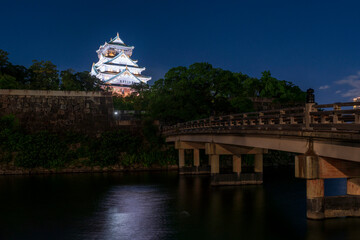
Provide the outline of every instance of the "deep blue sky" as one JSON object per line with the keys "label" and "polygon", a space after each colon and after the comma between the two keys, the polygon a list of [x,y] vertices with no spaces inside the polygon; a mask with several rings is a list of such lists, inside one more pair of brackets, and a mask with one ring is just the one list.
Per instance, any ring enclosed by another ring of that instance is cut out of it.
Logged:
{"label": "deep blue sky", "polygon": [[195,62],[209,62],[214,66],[260,78],[262,70],[270,70],[276,78],[293,82],[304,90],[310,87],[315,88],[316,100],[320,103],[351,100],[353,96],[360,96],[360,4],[355,1],[258,1],[254,0],[242,1],[179,1],[173,0],[123,1],[117,0],[89,1],[37,1],[1,0],[0,29],[0,49],[10,52],[10,61],[14,63],[29,66],[33,59],[52,61],[61,70],[71,68],[77,71],[90,70],[92,63],[97,61],[96,49],[118,33],[125,43],[135,46],[133,58],[139,60],[139,65],[148,68],[143,74],[152,76],[155,81],[160,78],[171,68],[177,66],[187,66]]}

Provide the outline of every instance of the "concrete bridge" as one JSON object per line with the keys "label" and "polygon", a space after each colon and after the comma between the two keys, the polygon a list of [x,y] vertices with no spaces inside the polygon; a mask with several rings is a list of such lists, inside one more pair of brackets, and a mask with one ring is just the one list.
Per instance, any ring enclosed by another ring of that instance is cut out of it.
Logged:
{"label": "concrete bridge", "polygon": [[[308,102],[302,107],[247,113],[202,119],[178,124],[174,126],[164,127],[163,133],[166,137],[166,142],[175,142],[175,147],[179,152],[179,168],[180,174],[192,174],[211,173],[211,185],[228,185],[259,184],[263,182],[262,174],[263,170],[263,154],[267,153],[268,149],[291,152],[299,154],[295,158],[295,177],[306,179],[307,185],[307,217],[311,219],[318,219],[348,216],[360,216],[360,109],[356,108],[360,103],[339,103],[318,105],[314,103],[311,91],[308,96]],[[324,180],[330,178],[347,178],[347,195],[343,196],[328,197],[324,196]],[[227,174],[221,173],[219,155],[232,155],[232,165],[233,173]],[[243,173],[241,161],[244,154],[254,155],[254,170],[249,173]],[[193,167],[186,167],[184,153],[186,149],[193,149]],[[205,149],[205,153],[209,156],[209,164],[204,166],[200,165],[199,149]]]}

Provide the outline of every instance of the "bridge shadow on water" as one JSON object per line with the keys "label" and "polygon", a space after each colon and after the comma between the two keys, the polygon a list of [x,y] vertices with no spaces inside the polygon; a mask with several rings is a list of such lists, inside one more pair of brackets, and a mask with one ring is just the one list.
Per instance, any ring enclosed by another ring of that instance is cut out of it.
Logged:
{"label": "bridge shadow on water", "polygon": [[[74,174],[31,176],[0,176],[0,239],[310,239],[360,239],[360,219],[354,218],[328,219],[323,221],[306,220],[305,180],[295,179],[293,166],[285,168],[264,168],[264,185],[244,186],[210,187],[210,176],[179,176],[176,172],[158,173],[141,172],[137,173],[87,174]],[[325,190],[327,195],[339,195],[344,193],[345,180],[332,180],[326,182]]]}

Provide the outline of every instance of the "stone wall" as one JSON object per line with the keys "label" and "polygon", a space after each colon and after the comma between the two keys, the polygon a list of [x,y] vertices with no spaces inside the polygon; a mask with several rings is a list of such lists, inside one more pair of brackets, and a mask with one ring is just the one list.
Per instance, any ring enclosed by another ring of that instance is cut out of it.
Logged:
{"label": "stone wall", "polygon": [[97,133],[111,129],[114,125],[114,120],[113,115],[114,111],[111,93],[95,92],[69,91],[54,91],[32,90],[8,90],[0,89],[0,117],[11,114],[15,115],[20,122],[21,126],[31,132],[46,130],[53,132],[59,132],[72,131],[90,133]]}

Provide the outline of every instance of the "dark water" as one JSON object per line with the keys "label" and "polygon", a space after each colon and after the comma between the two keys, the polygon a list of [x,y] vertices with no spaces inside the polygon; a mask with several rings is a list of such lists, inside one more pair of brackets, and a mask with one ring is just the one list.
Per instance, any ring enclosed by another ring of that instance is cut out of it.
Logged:
{"label": "dark water", "polygon": [[[79,174],[24,176],[0,176],[0,239],[198,239],[360,239],[360,218],[345,218],[320,221],[310,221],[305,219],[305,181],[294,178],[293,168],[285,169],[265,169],[263,186],[210,187],[210,179],[206,176],[178,176],[176,172],[145,173]],[[326,182],[326,195],[342,195],[345,190],[345,180]]]}

